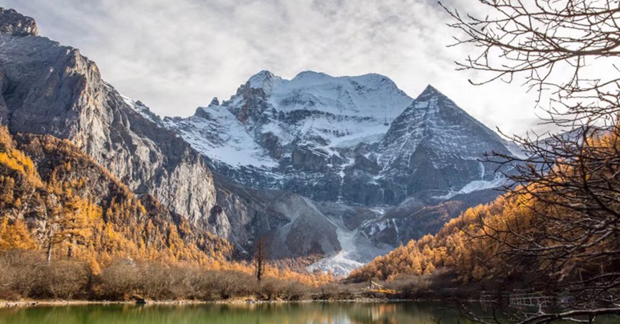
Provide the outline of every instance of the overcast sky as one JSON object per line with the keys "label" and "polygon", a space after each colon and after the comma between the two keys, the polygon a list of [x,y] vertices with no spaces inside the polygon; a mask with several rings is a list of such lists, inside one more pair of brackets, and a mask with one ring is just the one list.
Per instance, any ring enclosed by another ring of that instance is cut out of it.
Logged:
{"label": "overcast sky", "polygon": [[[517,84],[507,85],[501,82],[477,88],[466,81],[477,76],[456,71],[453,61],[465,58],[468,50],[462,47],[448,48],[455,31],[446,26],[447,16],[434,0],[140,0],[0,0],[0,6],[12,8],[36,19],[42,35],[77,48],[98,65],[104,78],[126,96],[142,101],[158,114],[165,116],[185,116],[193,114],[196,107],[208,105],[212,98],[228,99],[252,75],[264,69],[288,79],[305,70],[319,71],[335,76],[377,73],[390,77],[405,92],[414,98],[430,83],[450,97],[461,107],[490,127],[498,127],[505,132],[522,134],[536,123],[533,94],[526,94],[524,88]],[[450,0],[451,5],[472,4],[471,0]]]}

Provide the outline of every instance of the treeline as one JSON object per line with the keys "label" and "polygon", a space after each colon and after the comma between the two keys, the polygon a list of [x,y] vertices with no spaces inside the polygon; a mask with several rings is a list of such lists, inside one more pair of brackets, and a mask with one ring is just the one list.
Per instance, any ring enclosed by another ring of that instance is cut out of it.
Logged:
{"label": "treeline", "polygon": [[244,272],[227,270],[208,270],[197,265],[179,263],[168,265],[158,262],[123,260],[116,261],[94,273],[86,261],[73,260],[54,260],[48,265],[43,255],[35,251],[14,251],[0,253],[0,300],[41,299],[129,301],[139,298],[154,300],[182,300],[215,301],[236,298],[255,298],[259,300],[297,300],[321,297],[319,289],[312,285],[303,284],[294,279],[281,279],[270,276],[259,282],[253,275]]}
{"label": "treeline", "polygon": [[[5,271],[0,269],[2,288],[7,297],[15,296],[38,298],[73,298],[86,296],[119,299],[119,288],[105,279],[109,277],[111,272],[118,271],[116,280],[129,280],[155,278],[153,271],[180,280],[184,271],[204,272],[206,277],[214,273],[208,271],[220,271],[233,281],[246,284],[255,271],[251,261],[236,261],[233,257],[234,249],[230,243],[186,221],[184,217],[172,213],[151,195],[136,196],[130,189],[69,142],[46,135],[17,134],[13,136],[4,128],[0,128],[0,250]],[[284,282],[292,280],[311,287],[331,281],[332,277],[326,274],[303,274],[267,265],[264,270],[265,281],[278,278]],[[153,298],[176,297],[191,298],[192,293],[152,293]],[[146,290],[147,282],[130,284],[124,293]],[[65,283],[72,287],[57,288],[51,279],[47,284],[44,278],[58,278],[58,284]],[[27,276],[18,275],[23,268],[36,269]],[[98,293],[100,288],[106,291],[116,291],[115,296]],[[133,265],[123,268],[123,263]],[[134,276],[124,278],[120,275]]]}
{"label": "treeline", "polygon": [[413,240],[404,245],[397,248],[385,256],[378,257],[367,265],[351,273],[350,278],[357,280],[367,280],[372,277],[382,280],[392,281],[407,276],[419,276],[433,274],[439,270],[448,271],[455,274],[455,280],[459,283],[467,283],[493,277],[499,274],[505,276],[519,271],[519,267],[506,266],[498,256],[499,243],[484,236],[480,221],[483,217],[486,222],[501,223],[506,222],[522,228],[528,226],[527,206],[521,205],[520,199],[501,197],[492,203],[468,209],[459,217],[450,221],[435,235],[427,235],[417,241]]}

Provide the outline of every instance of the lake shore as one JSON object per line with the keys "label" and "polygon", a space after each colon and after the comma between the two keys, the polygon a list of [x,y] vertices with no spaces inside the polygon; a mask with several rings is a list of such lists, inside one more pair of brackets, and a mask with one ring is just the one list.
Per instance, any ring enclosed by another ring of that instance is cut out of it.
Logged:
{"label": "lake shore", "polygon": [[[30,300],[8,301],[0,300],[0,308],[14,308],[49,306],[72,306],[95,305],[139,305],[136,301],[101,301],[79,300]],[[153,301],[147,300],[146,304],[139,304],[141,305],[187,305],[210,304],[216,303],[217,302],[190,300],[180,300],[158,301]]]}
{"label": "lake shore", "polygon": [[258,300],[251,298],[237,298],[228,300],[212,301],[190,300],[148,300],[144,303],[138,303],[135,301],[101,301],[79,300],[26,300],[12,301],[0,300],[0,309],[7,308],[47,307],[58,306],[75,306],[98,305],[191,305],[222,304],[231,305],[273,304],[315,303],[374,303],[397,302],[405,302],[416,301],[411,299],[396,299],[374,298],[365,298],[340,300],[336,299],[331,300],[318,300],[310,299],[293,301],[281,300]]}

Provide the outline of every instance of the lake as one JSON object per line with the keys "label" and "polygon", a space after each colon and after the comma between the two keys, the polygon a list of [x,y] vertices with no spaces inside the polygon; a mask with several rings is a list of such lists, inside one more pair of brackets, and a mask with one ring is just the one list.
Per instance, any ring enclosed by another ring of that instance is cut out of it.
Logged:
{"label": "lake", "polygon": [[[438,303],[415,303],[411,302],[393,303],[352,303],[246,304],[168,305],[102,305],[13,308],[0,309],[0,324],[148,324],[195,324],[199,323],[220,324],[235,324],[240,323],[261,324],[281,323],[288,324],[323,324],[384,323],[431,324],[440,319],[442,324],[457,323],[457,311],[446,304]],[[619,317],[598,321],[596,323],[620,323]],[[472,323],[461,320],[461,324]]]}

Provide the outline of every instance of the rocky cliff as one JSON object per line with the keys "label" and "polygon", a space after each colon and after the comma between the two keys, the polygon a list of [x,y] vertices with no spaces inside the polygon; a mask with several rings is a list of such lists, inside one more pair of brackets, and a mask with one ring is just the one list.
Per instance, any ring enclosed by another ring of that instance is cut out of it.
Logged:
{"label": "rocky cliff", "polygon": [[7,34],[15,36],[26,36],[30,35],[34,36],[38,36],[39,34],[37,25],[34,19],[22,15],[18,13],[12,9],[8,9],[0,8],[0,20],[2,23],[0,26],[0,34]]}
{"label": "rocky cliff", "polygon": [[108,169],[137,193],[150,193],[156,196],[173,211],[194,220],[206,215],[215,204],[215,189],[212,175],[203,158],[174,133],[161,128],[144,118],[130,107],[113,87],[103,81],[96,64],[83,57],[77,49],[63,46],[44,37],[35,36],[36,26],[33,21],[10,10],[3,10],[0,16],[0,44],[0,120],[9,126],[10,131],[52,135],[56,137],[70,139],[79,147]]}

